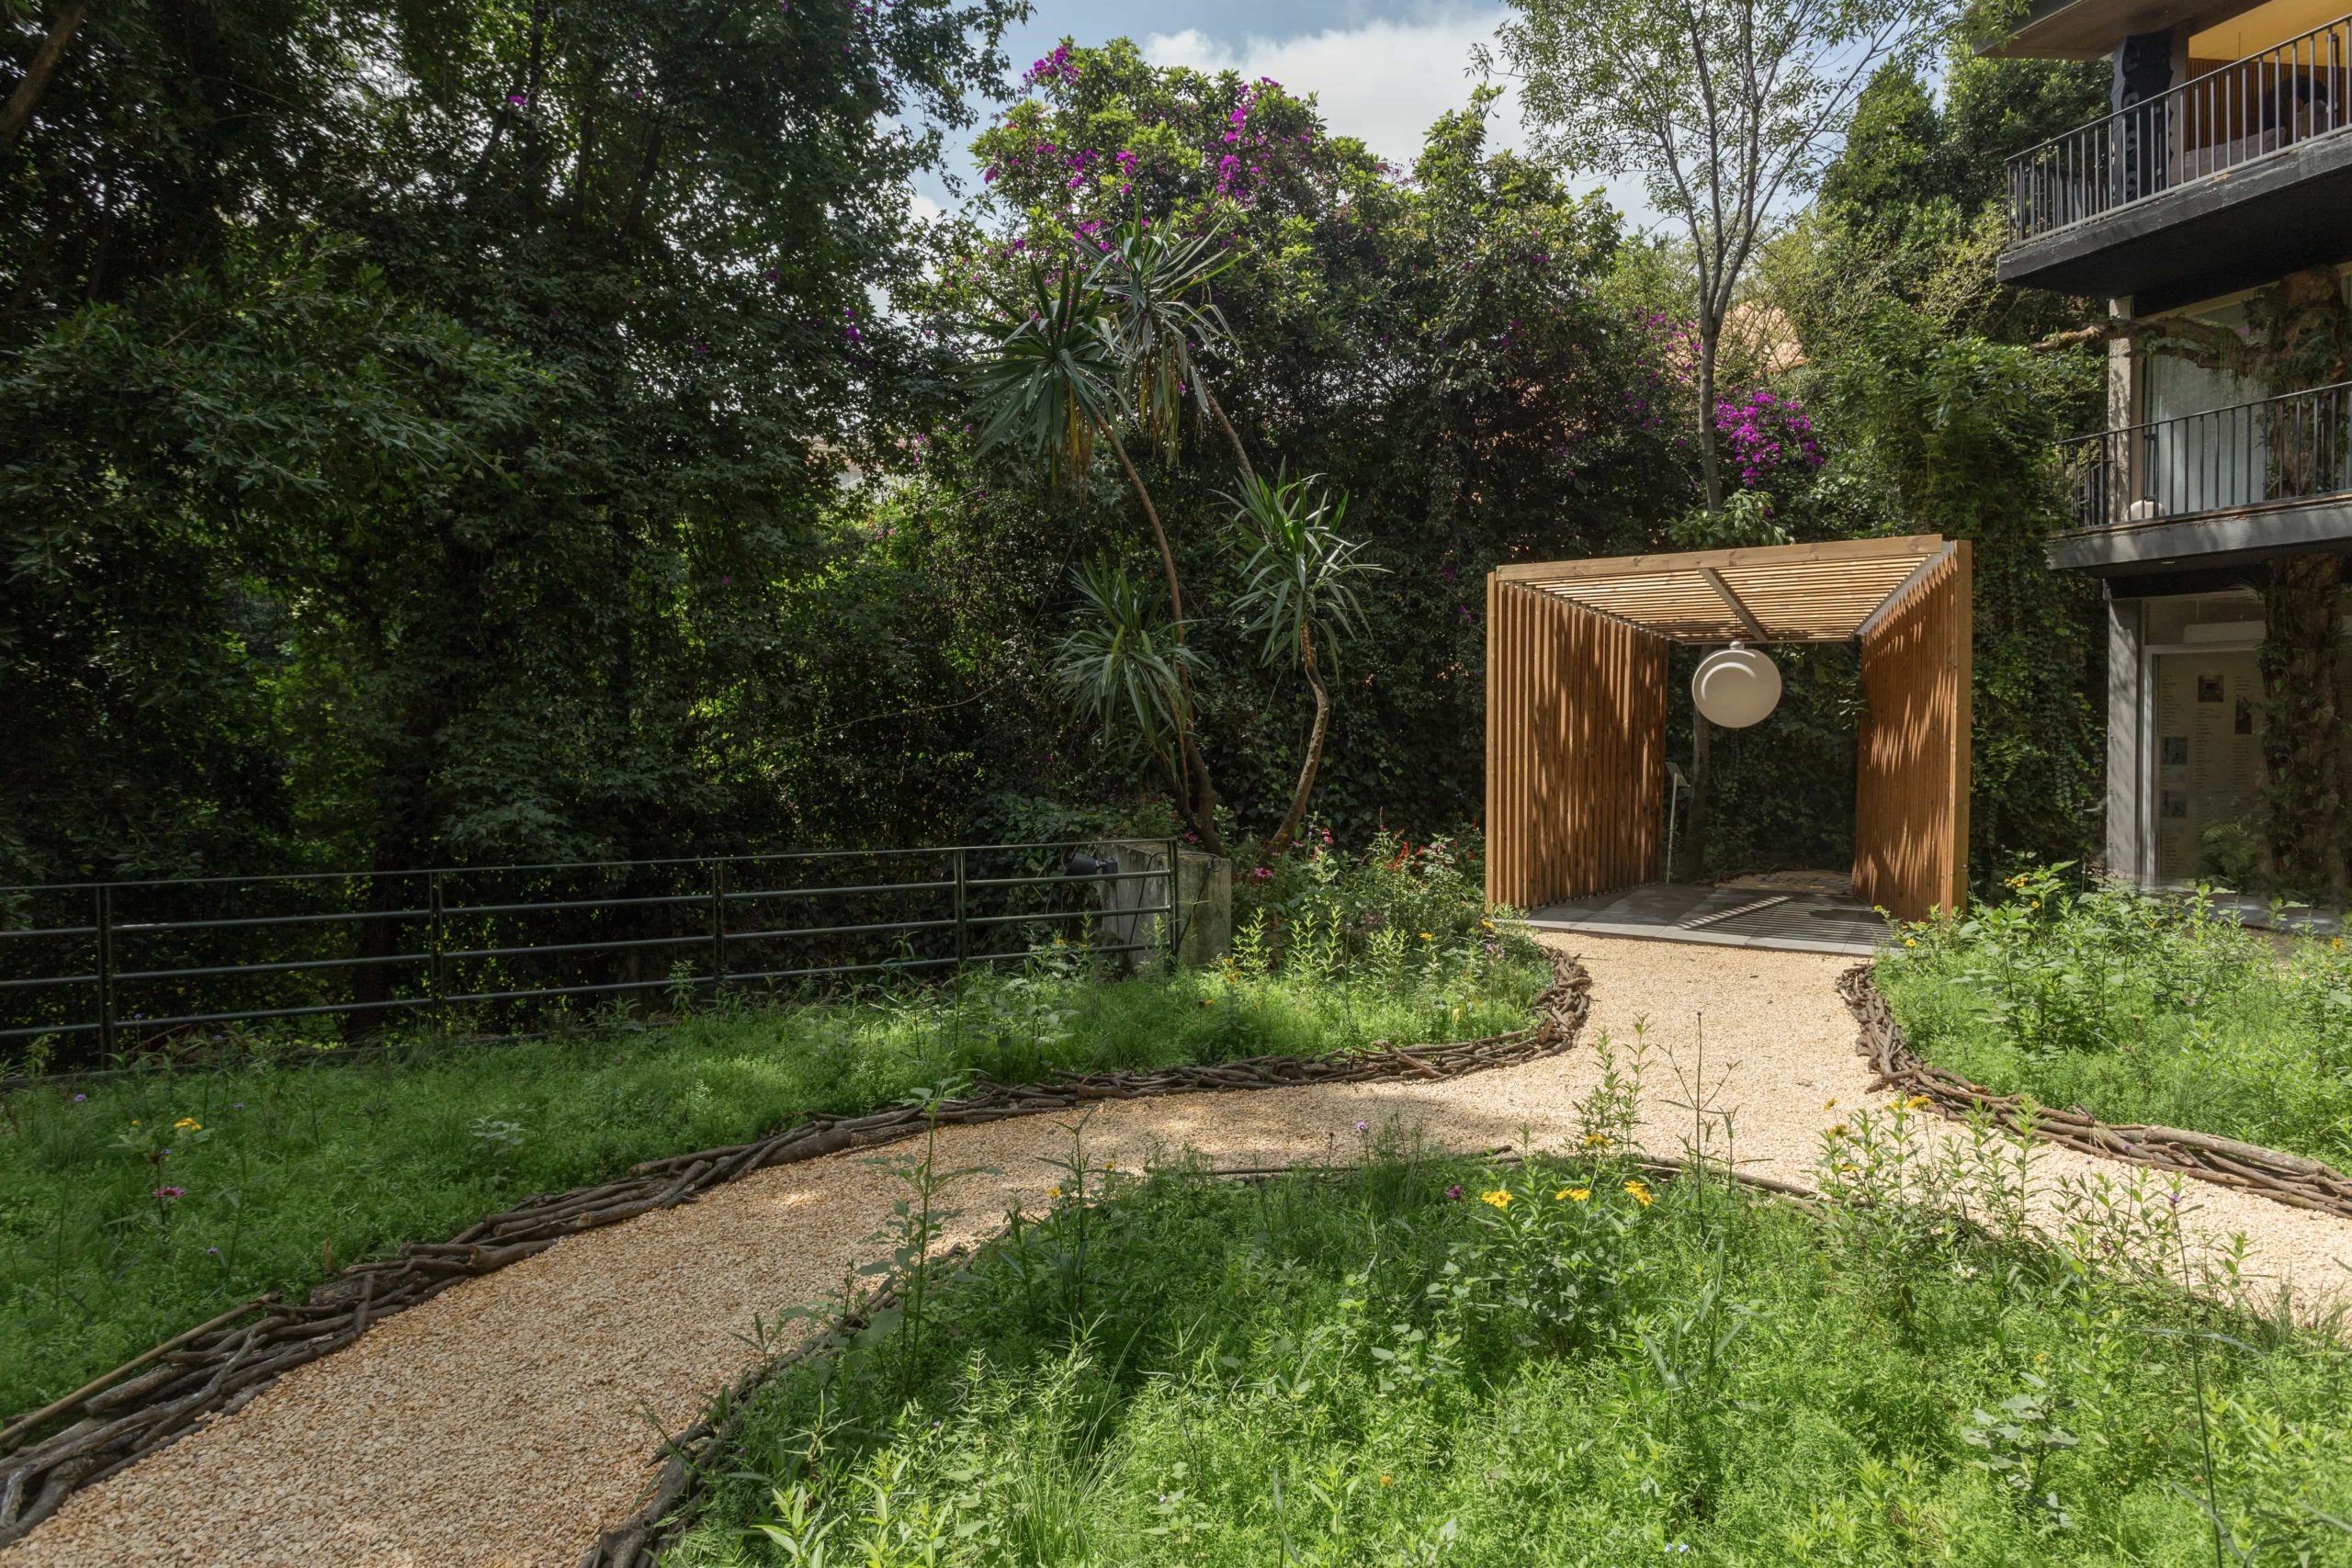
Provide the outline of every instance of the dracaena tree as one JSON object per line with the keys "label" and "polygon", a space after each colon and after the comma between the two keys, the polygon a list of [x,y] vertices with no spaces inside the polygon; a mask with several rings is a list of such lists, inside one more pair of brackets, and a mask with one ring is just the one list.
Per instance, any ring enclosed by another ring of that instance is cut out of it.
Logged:
{"label": "dracaena tree", "polygon": [[1319,768],[1332,710],[1324,665],[1336,674],[1340,641],[1358,635],[1364,618],[1356,590],[1357,580],[1384,570],[1361,558],[1362,546],[1340,536],[1348,503],[1346,492],[1328,493],[1317,475],[1294,480],[1280,473],[1272,482],[1248,475],[1233,496],[1235,533],[1244,557],[1238,606],[1247,630],[1262,637],[1261,660],[1270,666],[1295,663],[1314,695],[1314,713],[1303,761],[1286,814],[1267,846],[1269,856],[1285,853],[1295,840]]}
{"label": "dracaena tree", "polygon": [[1051,671],[1054,682],[1081,718],[1099,727],[1104,740],[1148,757],[1181,799],[1187,784],[1181,742],[1193,725],[1189,676],[1200,667],[1199,656],[1185,646],[1164,602],[1145,578],[1113,559],[1098,557],[1076,568],[1072,578],[1081,602],[1069,632],[1055,649]]}
{"label": "dracaena tree", "polygon": [[[1073,263],[1067,263],[1054,276],[1036,266],[1028,273],[1026,294],[998,300],[998,321],[978,326],[982,348],[967,385],[981,411],[981,444],[1015,447],[1045,466],[1050,486],[1065,492],[1081,482],[1098,439],[1111,447],[1147,521],[1159,558],[1169,609],[1166,637],[1181,650],[1184,633],[1183,598],[1175,558],[1157,503],[1121,431],[1122,421],[1131,410],[1157,411],[1137,383],[1159,370],[1157,361],[1183,352],[1122,321],[1109,297]],[[1168,668],[1177,689],[1166,710],[1175,795],[1180,812],[1212,852],[1222,853],[1216,794],[1194,733],[1188,662],[1179,660]],[[1081,575],[1079,587],[1092,609],[1103,606]],[[1161,300],[1162,312],[1178,308],[1173,300]]]}

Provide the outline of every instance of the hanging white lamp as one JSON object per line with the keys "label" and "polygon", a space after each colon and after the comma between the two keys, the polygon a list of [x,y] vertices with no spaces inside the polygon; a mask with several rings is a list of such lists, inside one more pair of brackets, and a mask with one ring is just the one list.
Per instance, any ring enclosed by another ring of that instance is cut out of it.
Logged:
{"label": "hanging white lamp", "polygon": [[1764,653],[1736,643],[1705,656],[1693,673],[1691,690],[1696,709],[1708,722],[1727,728],[1744,728],[1755,725],[1773,711],[1782,693],[1782,679],[1776,666]]}

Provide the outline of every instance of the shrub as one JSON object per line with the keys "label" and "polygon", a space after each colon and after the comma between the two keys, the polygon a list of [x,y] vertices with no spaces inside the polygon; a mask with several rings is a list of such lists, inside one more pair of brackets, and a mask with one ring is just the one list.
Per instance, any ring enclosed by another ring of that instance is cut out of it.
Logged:
{"label": "shrub", "polygon": [[2050,1105],[2079,1107],[2107,1120],[2185,1126],[2342,1162],[2352,1154],[2352,954],[2341,942],[2297,941],[2287,957],[2201,888],[2181,898],[2155,897],[2116,886],[2082,886],[2057,865],[2019,874],[2004,884],[2001,897],[1949,924],[1909,926],[1880,967],[1880,981],[1916,1047],[1930,1061],[2004,1092],[2025,1092]]}

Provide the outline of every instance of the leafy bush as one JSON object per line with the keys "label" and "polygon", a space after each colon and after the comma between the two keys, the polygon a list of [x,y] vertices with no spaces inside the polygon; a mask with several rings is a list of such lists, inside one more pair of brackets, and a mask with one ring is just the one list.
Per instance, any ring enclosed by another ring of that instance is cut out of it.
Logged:
{"label": "leafy bush", "polygon": [[2201,890],[2178,899],[2156,898],[2115,886],[2079,886],[2062,864],[2010,877],[1998,902],[1980,904],[1956,923],[1910,927],[1879,970],[1880,982],[1916,1047],[1931,1062],[2004,1092],[2026,1092],[2047,1105],[2081,1107],[2104,1120],[2181,1125],[2344,1163],[2352,1158],[2352,953],[2341,940],[2296,942],[2287,956]]}
{"label": "leafy bush", "polygon": [[1475,829],[1416,845],[1398,834],[1383,831],[1356,855],[1336,849],[1328,828],[1304,835],[1305,851],[1261,864],[1237,861],[1235,912],[1238,953],[1276,968],[1303,964],[1336,970],[1367,968],[1378,973],[1415,964],[1474,969],[1539,961],[1539,950],[1525,927],[1506,909],[1489,909],[1484,898],[1484,840]]}
{"label": "leafy bush", "polygon": [[1096,984],[1067,949],[1009,976],[973,972],[960,986],[784,1010],[729,1008],[657,1029],[620,1022],[510,1047],[428,1042],[352,1066],[322,1066],[288,1055],[230,1072],[154,1072],[106,1080],[39,1084],[0,1100],[0,1413],[35,1407],[174,1332],[268,1289],[297,1297],[336,1269],[415,1240],[438,1240],[528,1195],[606,1179],[635,1161],[745,1140],[813,1109],[851,1113],[985,1077],[1010,1083],[1081,1072],[1481,1036],[1523,1027],[1547,971],[1521,959],[1379,968],[1225,966]]}
{"label": "leafy bush", "polygon": [[1515,1168],[1422,1160],[1393,1129],[1366,1133],[1363,1166],[1250,1186],[1174,1169],[1061,1192],[1045,1217],[1022,1219],[972,1260],[941,1265],[922,1325],[892,1314],[753,1394],[666,1562],[692,1568],[849,1562],[897,1565],[1616,1563],[1657,1561],[1752,1564],[2199,1562],[2225,1545],[2243,1561],[2352,1563],[2336,1504],[2352,1484],[2352,1364],[2333,1343],[2199,1304],[2154,1280],[2089,1270],[2076,1253],[1969,1240],[1955,1224],[1898,1222],[1874,1203],[1826,1223],[1786,1206],[1726,1201],[1719,1186],[1655,1185],[1615,1160],[1531,1158]]}

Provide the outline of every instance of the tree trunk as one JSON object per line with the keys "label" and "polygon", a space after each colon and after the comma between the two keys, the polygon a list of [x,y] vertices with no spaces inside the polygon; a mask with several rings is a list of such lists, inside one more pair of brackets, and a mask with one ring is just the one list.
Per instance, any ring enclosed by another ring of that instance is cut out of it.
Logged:
{"label": "tree trunk", "polygon": [[2337,705],[2336,616],[2342,558],[2317,554],[2273,562],[2264,597],[2267,632],[2259,657],[2265,696],[2264,754],[2268,778],[2268,836],[2275,878],[2280,890],[2329,901],[2343,890],[2345,876],[2342,838],[2342,716]]}
{"label": "tree trunk", "polygon": [[1702,320],[1700,325],[1700,341],[1697,392],[1699,402],[1697,427],[1704,492],[1708,510],[1711,513],[1722,511],[1724,499],[1715,412],[1715,368],[1720,327],[1711,327]]}
{"label": "tree trunk", "polygon": [[62,54],[88,16],[88,0],[73,0],[59,12],[26,69],[26,73],[4,104],[0,104],[0,145],[14,145],[28,123],[53,76]]}
{"label": "tree trunk", "polygon": [[1256,479],[1255,472],[1236,430],[1205,379],[1201,378],[1200,388],[1213,416],[1225,435],[1240,471],[1246,479],[1254,486]]}
{"label": "tree trunk", "polygon": [[1707,803],[1711,772],[1711,726],[1694,708],[1692,762],[1690,807],[1682,826],[1682,880],[1701,881],[1707,868],[1706,847]]}
{"label": "tree trunk", "polygon": [[[1194,795],[1190,803],[1179,802],[1208,852],[1220,856],[1226,854],[1215,818],[1217,799],[1204,760],[1194,741],[1191,720],[1192,699],[1189,677],[1180,664],[1178,673],[1182,701],[1176,717],[1180,750],[1193,784]],[[1098,427],[1110,443],[1143,509],[1160,556],[1173,621],[1173,637],[1180,645],[1184,641],[1184,618],[1180,584],[1171,548],[1150,493],[1114,425],[1106,421],[1098,421]]]}
{"label": "tree trunk", "polygon": [[1288,813],[1268,846],[1269,858],[1285,853],[1295,841],[1317,776],[1329,723],[1330,704],[1327,688],[1320,674],[1316,652],[1309,630],[1303,625],[1300,631],[1301,664],[1315,700],[1315,713],[1301,770]]}

